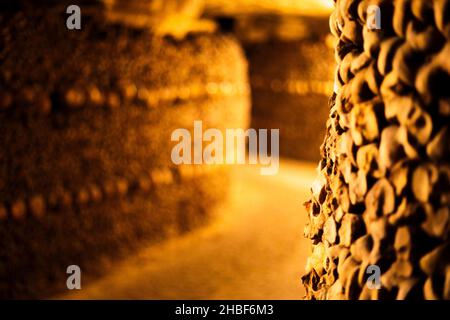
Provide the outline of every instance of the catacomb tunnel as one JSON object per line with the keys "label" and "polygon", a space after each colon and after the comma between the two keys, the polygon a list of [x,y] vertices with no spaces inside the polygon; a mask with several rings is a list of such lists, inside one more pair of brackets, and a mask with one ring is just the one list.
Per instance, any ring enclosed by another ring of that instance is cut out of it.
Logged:
{"label": "catacomb tunnel", "polygon": [[113,299],[322,299],[333,300],[450,299],[450,168],[449,164],[450,68],[450,0],[242,0],[101,0],[59,1],[9,0],[0,2],[0,252],[0,298]]}

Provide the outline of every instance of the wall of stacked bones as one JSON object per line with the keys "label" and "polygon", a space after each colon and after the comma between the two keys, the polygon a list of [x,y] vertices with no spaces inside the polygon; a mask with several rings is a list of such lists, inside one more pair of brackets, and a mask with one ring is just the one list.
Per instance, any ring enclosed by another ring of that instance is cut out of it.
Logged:
{"label": "wall of stacked bones", "polygon": [[[450,1],[405,0],[383,1],[338,0],[330,20],[331,31],[338,40],[335,52],[337,63],[335,82],[338,87],[331,100],[326,139],[321,148],[320,173],[311,198],[306,204],[310,221],[304,232],[313,244],[304,281],[309,299],[450,299],[450,250],[449,246],[450,172],[449,156],[450,78]],[[366,24],[368,4],[378,4],[381,14],[381,30],[370,30]],[[370,290],[367,283],[369,265],[377,265],[381,270],[381,290]]]}
{"label": "wall of stacked bones", "polygon": [[192,130],[194,120],[203,119],[204,129],[247,128],[250,104],[246,60],[239,44],[232,36],[211,32],[194,34],[188,38],[156,37],[151,29],[110,22],[104,15],[104,10],[91,2],[83,5],[82,30],[73,32],[66,29],[66,5],[60,1],[55,5],[25,0],[23,8],[14,3],[0,12],[1,29],[0,66],[0,240],[0,298],[48,297],[66,291],[66,267],[75,263],[82,269],[85,283],[106,273],[109,267],[147,245],[187,231],[206,222],[212,208],[226,197],[228,182],[228,169],[220,166],[175,166],[171,160],[171,133],[180,127]]}

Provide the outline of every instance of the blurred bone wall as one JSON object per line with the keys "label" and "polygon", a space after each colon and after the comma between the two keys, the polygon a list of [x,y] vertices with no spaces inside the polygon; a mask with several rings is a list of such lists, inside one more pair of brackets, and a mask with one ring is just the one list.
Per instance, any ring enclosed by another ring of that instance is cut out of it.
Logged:
{"label": "blurred bone wall", "polygon": [[333,77],[335,66],[333,49],[334,45],[329,29],[328,17],[334,2],[326,0],[314,1],[295,1],[285,0],[273,1],[257,0],[232,1],[212,0],[206,2],[206,15],[218,19],[222,28],[234,33],[242,44],[249,62],[249,77],[252,93],[252,116],[251,127],[257,129],[280,129],[280,155],[290,158],[318,162],[320,154],[319,149],[325,135],[325,124],[329,113],[328,100],[333,92]]}

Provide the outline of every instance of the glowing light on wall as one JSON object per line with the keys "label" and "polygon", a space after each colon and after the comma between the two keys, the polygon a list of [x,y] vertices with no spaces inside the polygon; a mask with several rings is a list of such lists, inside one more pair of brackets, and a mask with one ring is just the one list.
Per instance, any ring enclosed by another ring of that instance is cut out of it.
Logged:
{"label": "glowing light on wall", "polygon": [[306,15],[329,15],[334,6],[333,0],[251,0],[233,1],[225,0],[208,0],[206,5],[208,13],[212,15],[230,14],[259,13],[274,13],[283,14]]}

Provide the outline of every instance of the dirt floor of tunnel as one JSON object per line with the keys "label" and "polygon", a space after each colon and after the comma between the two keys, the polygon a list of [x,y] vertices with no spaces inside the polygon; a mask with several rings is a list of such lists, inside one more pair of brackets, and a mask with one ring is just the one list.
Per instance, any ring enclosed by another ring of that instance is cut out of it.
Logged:
{"label": "dirt floor of tunnel", "polygon": [[309,251],[309,245],[302,235],[305,218],[305,212],[302,204],[308,197],[309,188],[315,177],[315,164],[288,161],[281,161],[279,174],[274,176],[261,176],[257,166],[238,166],[233,171],[234,177],[229,199],[214,212],[214,217],[209,225],[185,235],[145,249],[122,263],[113,267],[112,271],[96,282],[83,285],[81,290],[67,294],[61,298],[94,299],[300,299],[305,295],[300,279]]}

